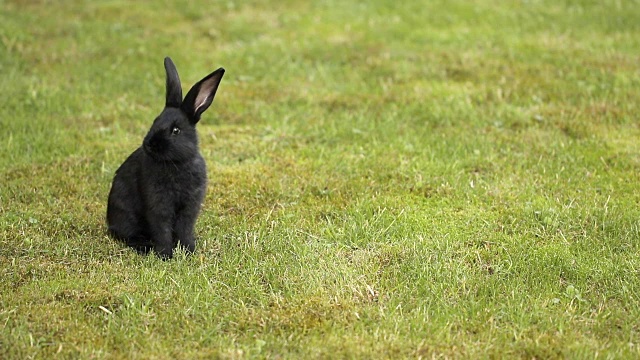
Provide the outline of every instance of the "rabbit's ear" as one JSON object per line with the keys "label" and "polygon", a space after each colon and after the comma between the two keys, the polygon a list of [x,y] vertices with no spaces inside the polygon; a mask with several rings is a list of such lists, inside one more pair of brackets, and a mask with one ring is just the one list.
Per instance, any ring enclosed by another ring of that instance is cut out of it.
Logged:
{"label": "rabbit's ear", "polygon": [[174,107],[179,108],[182,103],[182,92],[180,80],[175,65],[169,57],[164,58],[164,65],[166,72],[166,107]]}
{"label": "rabbit's ear", "polygon": [[220,82],[223,76],[225,71],[222,67],[218,69],[201,80],[192,87],[187,94],[182,104],[181,108],[186,113],[193,124],[197,123],[200,119],[201,115],[212,103]]}

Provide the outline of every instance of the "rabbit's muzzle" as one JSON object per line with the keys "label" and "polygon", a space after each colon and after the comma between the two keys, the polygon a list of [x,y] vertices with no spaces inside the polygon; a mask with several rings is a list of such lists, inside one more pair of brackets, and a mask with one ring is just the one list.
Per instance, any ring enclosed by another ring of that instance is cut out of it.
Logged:
{"label": "rabbit's muzzle", "polygon": [[147,135],[144,140],[143,145],[145,152],[152,154],[160,154],[164,153],[167,149],[169,145],[168,139],[161,134],[156,132],[152,134]]}

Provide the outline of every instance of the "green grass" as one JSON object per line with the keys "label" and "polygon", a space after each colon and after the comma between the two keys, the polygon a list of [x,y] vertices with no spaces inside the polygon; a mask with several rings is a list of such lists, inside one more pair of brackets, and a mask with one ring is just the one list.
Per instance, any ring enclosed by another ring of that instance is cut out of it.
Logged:
{"label": "green grass", "polygon": [[[223,1],[67,1],[59,2],[0,0],[0,358],[4,359],[49,358],[203,359],[228,358],[631,358],[640,357],[640,125],[638,118],[640,99],[640,4],[636,1],[371,1],[367,2]],[[200,123],[201,150],[208,163],[210,181],[203,212],[197,224],[198,248],[194,256],[179,254],[172,262],[138,255],[105,235],[106,200],[114,171],[138,145],[163,105],[164,79],[162,58],[172,56],[186,88],[220,65],[228,69],[214,104]]]}

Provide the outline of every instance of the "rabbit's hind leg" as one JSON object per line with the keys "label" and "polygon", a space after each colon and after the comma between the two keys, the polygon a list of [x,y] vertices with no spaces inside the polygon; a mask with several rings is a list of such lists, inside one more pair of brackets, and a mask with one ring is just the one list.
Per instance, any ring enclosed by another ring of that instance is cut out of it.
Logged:
{"label": "rabbit's hind leg", "polygon": [[143,230],[146,228],[133,214],[119,213],[118,215],[111,217],[108,227],[109,234],[114,238],[121,241],[141,254],[146,254],[154,247],[150,236]]}

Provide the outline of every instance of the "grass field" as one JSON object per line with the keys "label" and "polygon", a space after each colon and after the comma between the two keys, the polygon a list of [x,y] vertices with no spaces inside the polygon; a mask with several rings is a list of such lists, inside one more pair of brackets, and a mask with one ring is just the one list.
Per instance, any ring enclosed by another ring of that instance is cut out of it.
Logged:
{"label": "grass field", "polygon": [[[24,1],[0,0],[0,358],[208,359],[213,358],[640,358],[640,125],[640,3],[636,1],[339,1]],[[163,57],[174,59],[185,88],[222,65],[227,70],[214,103],[199,124],[201,151],[208,164],[208,193],[196,229],[199,240],[196,254],[163,262],[156,257],[138,255],[105,235],[106,199],[115,170],[138,145],[164,104]]]}

